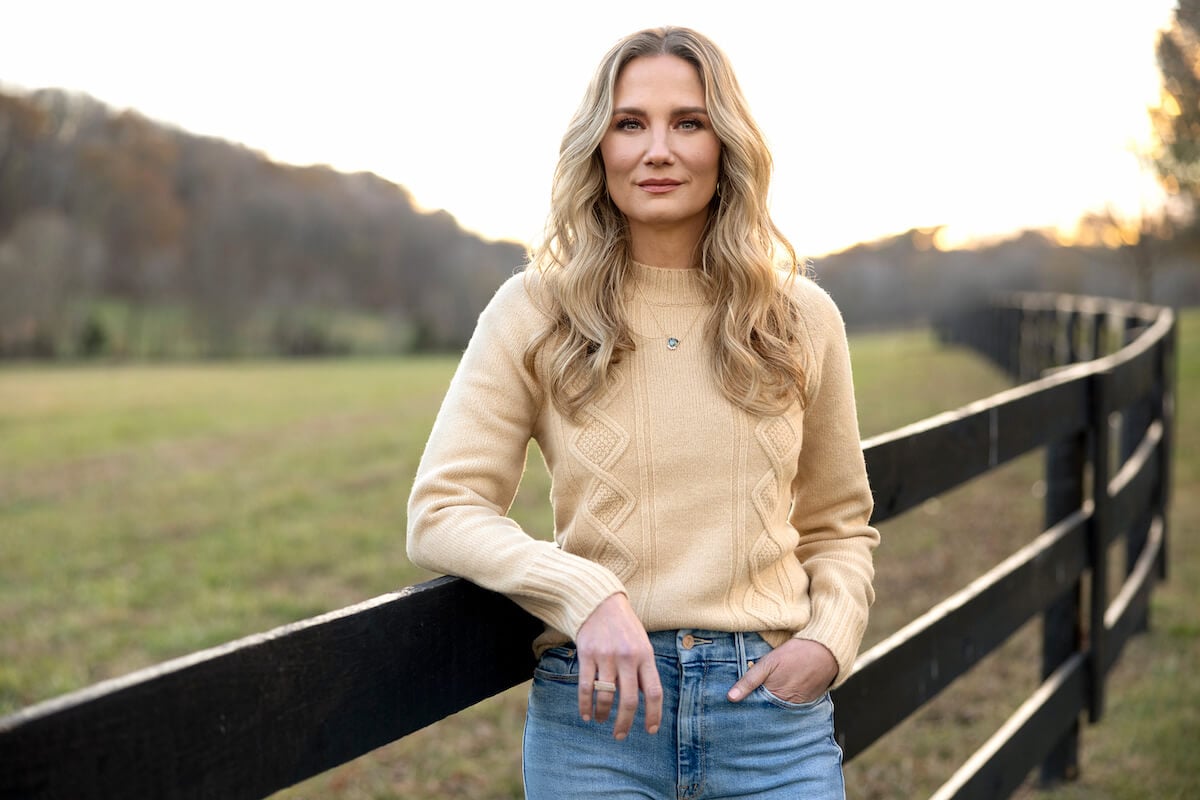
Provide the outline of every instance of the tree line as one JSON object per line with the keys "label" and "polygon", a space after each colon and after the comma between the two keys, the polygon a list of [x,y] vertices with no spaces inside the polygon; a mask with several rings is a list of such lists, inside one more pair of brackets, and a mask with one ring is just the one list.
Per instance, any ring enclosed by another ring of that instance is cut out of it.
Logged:
{"label": "tree line", "polygon": [[477,313],[499,283],[525,261],[525,248],[515,243],[486,241],[460,228],[449,212],[419,212],[406,189],[369,173],[343,174],[323,166],[301,167],[280,164],[242,146],[160,125],[132,111],[115,111],[87,96],[50,89],[23,94],[0,92],[0,358],[111,355],[166,357],[409,351],[460,347],[469,335]]}
{"label": "tree line", "polygon": [[[281,165],[245,147],[160,125],[132,111],[115,111],[89,97],[52,89],[22,94],[0,91],[0,357],[205,357],[405,352],[461,348],[469,336],[478,313],[499,284],[527,259],[523,245],[488,241],[464,231],[446,211],[420,212],[406,189],[370,173],[342,174],[328,168]],[[994,291],[1041,290],[1123,297],[1177,305],[1200,304],[1200,0],[1182,0],[1156,47],[1163,81],[1159,105],[1149,110],[1157,136],[1143,158],[1167,192],[1167,204],[1131,219],[1108,210],[1085,215],[1070,246],[1050,232],[1027,231],[986,247],[943,251],[936,228],[918,229],[820,258],[810,271],[836,299],[851,327],[914,325]]]}

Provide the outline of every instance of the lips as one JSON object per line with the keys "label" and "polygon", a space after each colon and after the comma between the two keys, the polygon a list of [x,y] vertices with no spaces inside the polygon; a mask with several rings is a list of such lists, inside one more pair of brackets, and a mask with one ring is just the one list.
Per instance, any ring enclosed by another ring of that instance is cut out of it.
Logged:
{"label": "lips", "polygon": [[646,191],[652,193],[662,193],[669,192],[683,184],[682,182],[671,179],[649,179],[637,182],[638,187]]}

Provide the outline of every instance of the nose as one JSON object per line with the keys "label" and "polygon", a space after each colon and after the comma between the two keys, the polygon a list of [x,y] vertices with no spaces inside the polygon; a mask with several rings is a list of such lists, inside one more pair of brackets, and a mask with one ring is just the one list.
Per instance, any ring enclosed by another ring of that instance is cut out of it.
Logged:
{"label": "nose", "polygon": [[645,163],[656,165],[673,163],[674,158],[669,139],[669,129],[659,126],[650,128],[646,152],[644,156]]}

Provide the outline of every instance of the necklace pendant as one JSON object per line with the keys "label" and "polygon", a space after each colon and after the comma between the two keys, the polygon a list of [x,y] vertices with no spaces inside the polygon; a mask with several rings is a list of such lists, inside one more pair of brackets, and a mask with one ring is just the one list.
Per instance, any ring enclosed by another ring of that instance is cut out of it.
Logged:
{"label": "necklace pendant", "polygon": [[677,349],[681,341],[677,338],[672,336],[667,338],[667,348],[673,351]]}

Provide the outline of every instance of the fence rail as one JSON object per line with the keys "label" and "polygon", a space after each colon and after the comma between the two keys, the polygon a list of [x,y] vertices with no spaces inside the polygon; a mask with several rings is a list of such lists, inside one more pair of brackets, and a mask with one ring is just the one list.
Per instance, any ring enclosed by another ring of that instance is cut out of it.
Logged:
{"label": "fence rail", "polygon": [[[937,793],[938,800],[1008,796],[1039,763],[1046,781],[1075,774],[1080,712],[1099,722],[1104,710],[1105,679],[1126,641],[1146,624],[1152,584],[1165,575],[1176,325],[1170,309],[1062,295],[1022,295],[938,321],[941,337],[973,348],[1025,383],[1008,391],[863,442],[879,523],[1038,447],[1046,450],[1046,527],[1031,543],[861,656],[850,678],[837,690],[838,740],[850,760],[926,703],[1037,615],[1044,616],[1042,684]],[[533,664],[528,644],[541,626],[510,602],[458,579],[442,578],[360,604],[201,652],[29,707],[0,720],[0,798],[261,797],[382,746],[529,678]],[[1127,544],[1128,575],[1114,598],[1108,598],[1108,545],[1122,537]]]}

